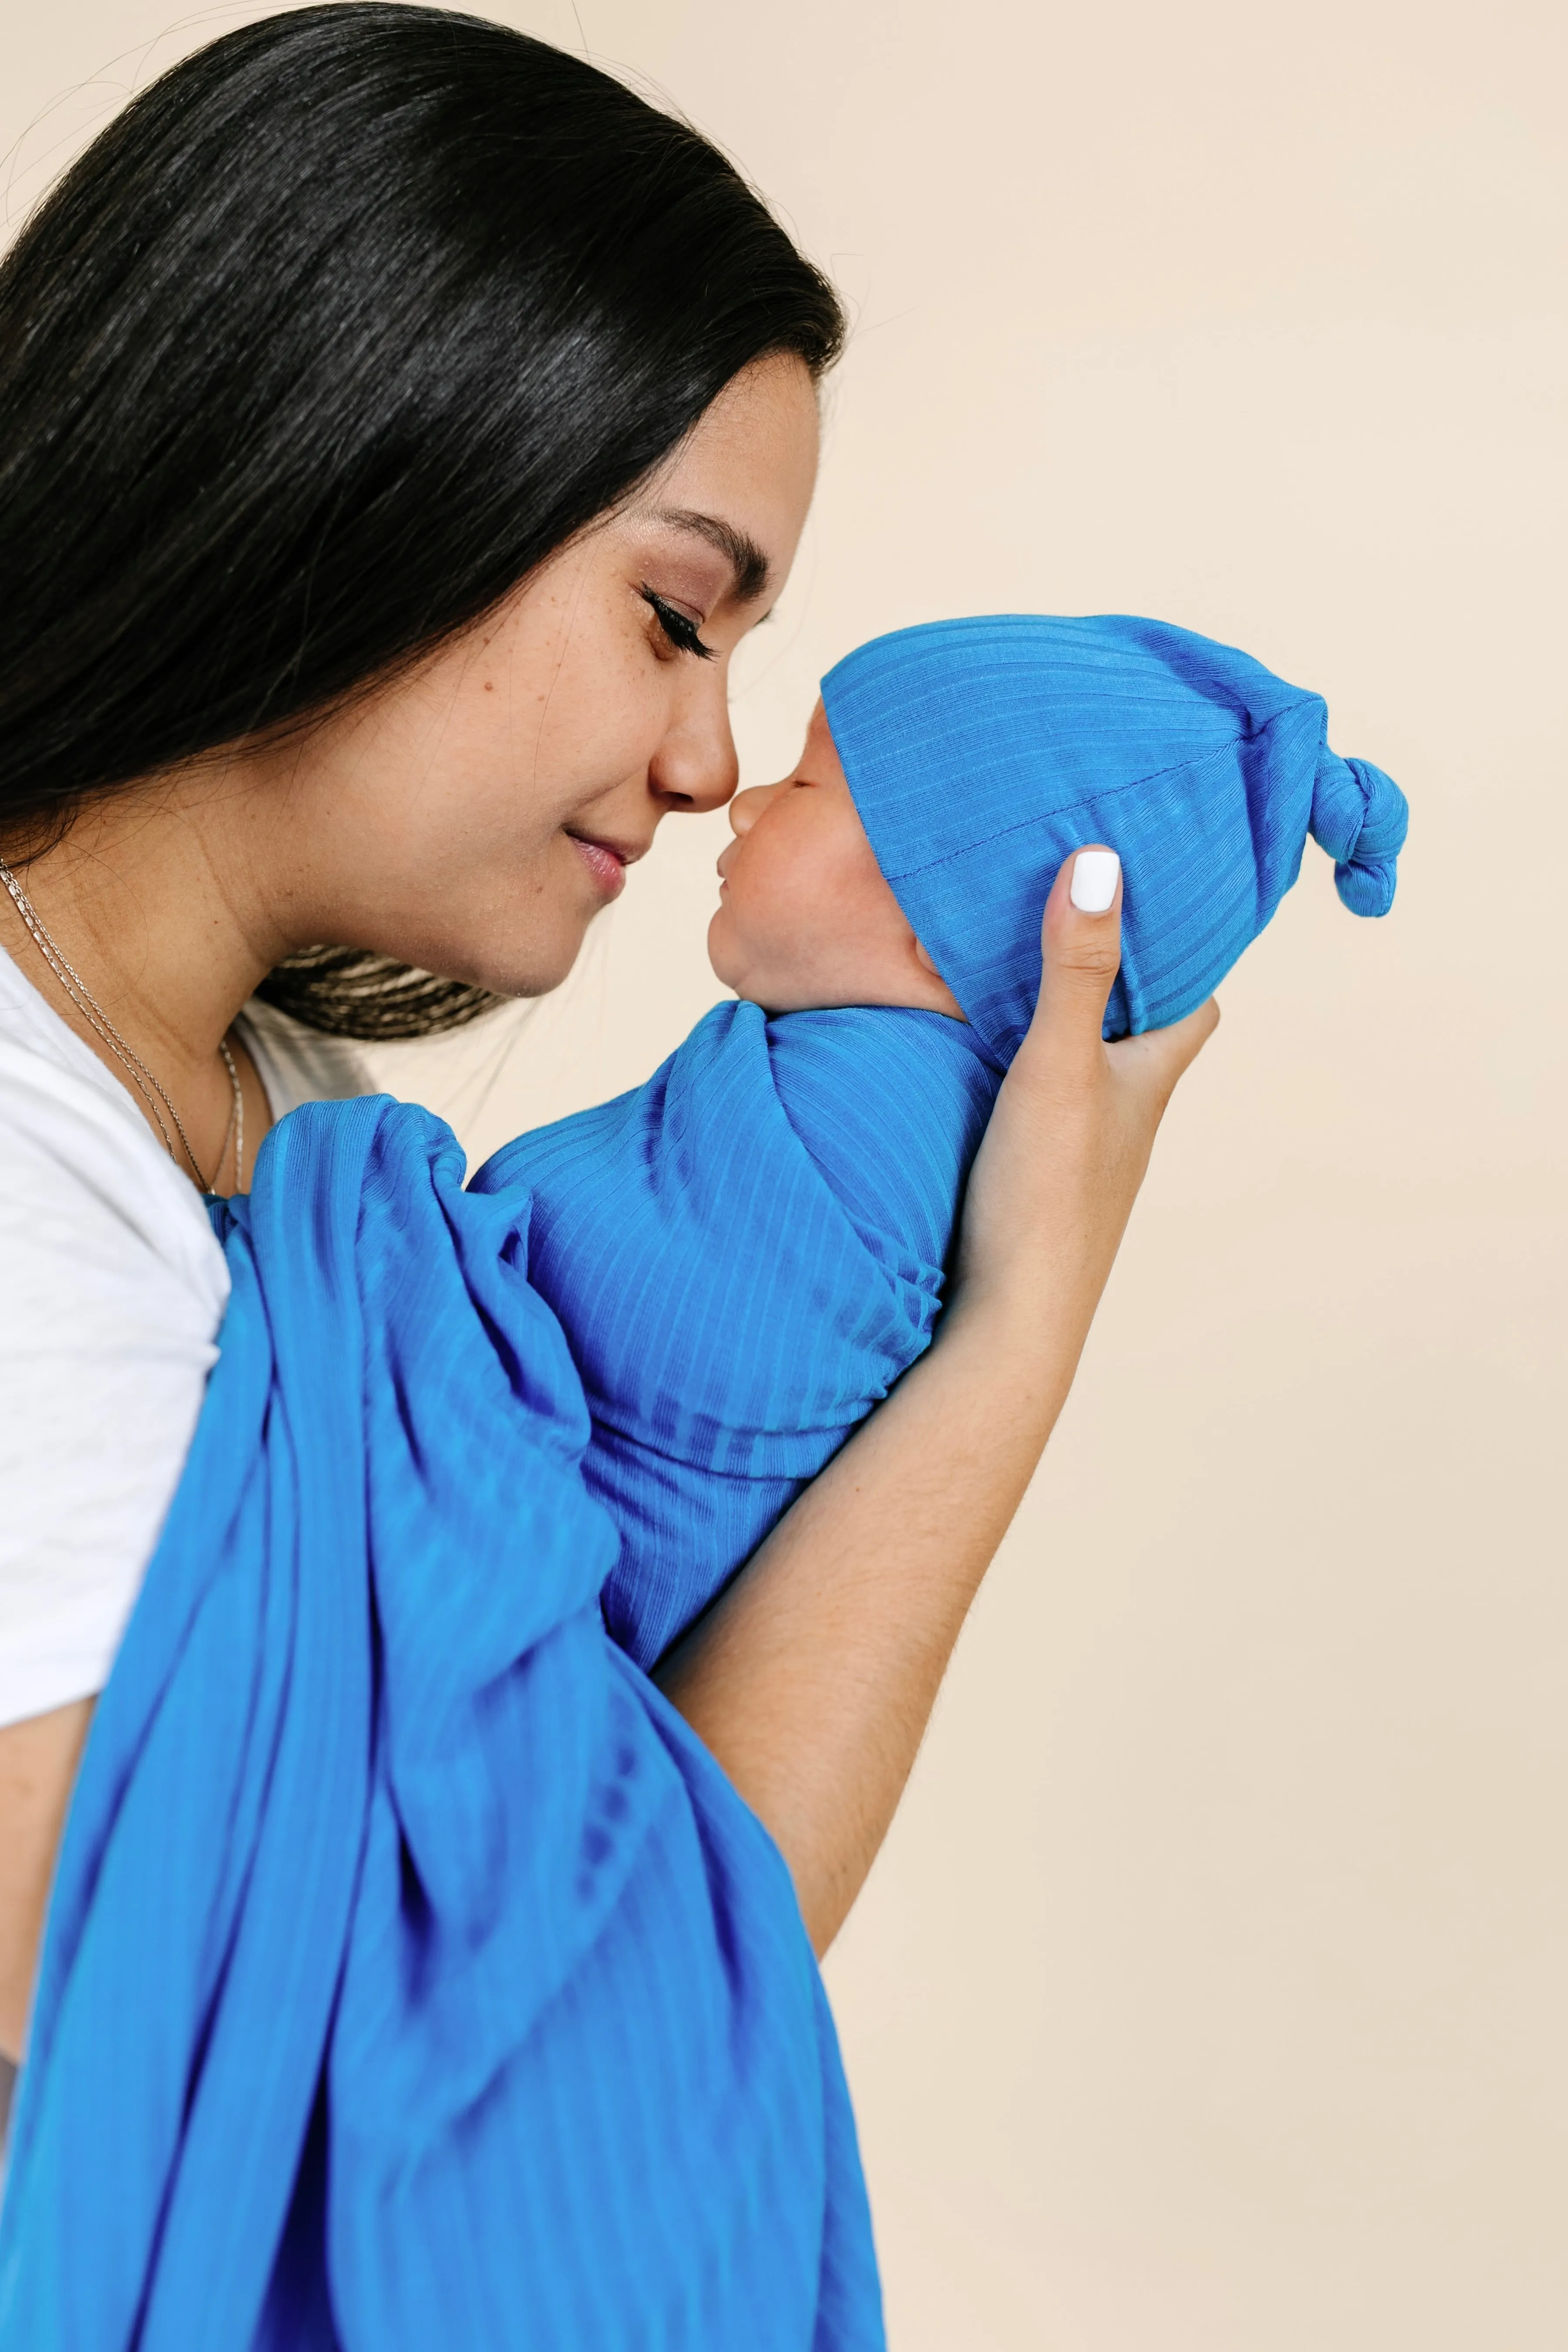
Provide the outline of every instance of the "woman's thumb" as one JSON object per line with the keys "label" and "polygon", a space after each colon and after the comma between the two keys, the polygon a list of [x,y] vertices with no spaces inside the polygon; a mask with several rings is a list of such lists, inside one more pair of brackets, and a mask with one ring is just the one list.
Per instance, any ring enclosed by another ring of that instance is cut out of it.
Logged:
{"label": "woman's thumb", "polygon": [[1121,963],[1121,870],[1117,853],[1101,845],[1086,845],[1065,858],[1047,899],[1042,929],[1042,987],[1035,1024],[1060,1045],[1075,1040],[1081,1047],[1099,1049],[1107,1003]]}

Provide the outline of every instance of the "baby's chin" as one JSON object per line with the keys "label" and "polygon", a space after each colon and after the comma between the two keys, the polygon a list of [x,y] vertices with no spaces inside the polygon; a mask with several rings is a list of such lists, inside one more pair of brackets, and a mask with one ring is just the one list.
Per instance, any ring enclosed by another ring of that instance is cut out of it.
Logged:
{"label": "baby's chin", "polygon": [[814,988],[811,974],[782,971],[776,968],[776,959],[759,959],[751,949],[728,904],[721,904],[710,921],[707,941],[709,960],[716,977],[742,1001],[753,1003],[769,1014],[815,1009],[843,1001]]}
{"label": "baby's chin", "polygon": [[708,959],[717,979],[741,1000],[763,1003],[763,995],[759,993],[757,961],[752,954],[728,905],[721,903],[710,920],[707,939]]}
{"label": "baby's chin", "polygon": [[729,904],[722,904],[710,921],[708,936],[709,960],[718,980],[742,1001],[753,1003],[770,1015],[806,1011],[837,1009],[851,1005],[901,1007],[942,1013],[962,1022],[965,1017],[938,976],[917,969],[890,975],[875,968],[874,959],[865,970],[848,969],[841,956],[835,958],[831,978],[805,966],[794,970],[774,952],[762,957],[753,952]]}
{"label": "baby's chin", "polygon": [[727,907],[721,904],[710,919],[707,938],[707,951],[711,969],[721,983],[738,994],[744,993],[739,983],[733,950],[732,929]]}

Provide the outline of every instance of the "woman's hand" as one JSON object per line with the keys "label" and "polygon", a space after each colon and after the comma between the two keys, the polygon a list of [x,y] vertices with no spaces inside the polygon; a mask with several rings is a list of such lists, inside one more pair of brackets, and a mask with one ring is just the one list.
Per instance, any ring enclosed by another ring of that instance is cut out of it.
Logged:
{"label": "woman's hand", "polygon": [[1049,896],[1043,929],[1044,980],[1037,1014],[1003,1087],[967,1190],[953,1286],[932,1348],[795,1505],[744,1570],[658,1669],[658,1681],[718,1758],[784,1852],[816,1949],[825,1951],[847,1915],[888,1828],[970,1601],[1017,1507],[1064,1401],[1173,1089],[1218,1021],[1212,1002],[1173,1028],[1105,1046],[1100,1024],[1120,959],[1121,880],[1103,912],[1073,905],[1071,857]]}
{"label": "woman's hand", "polygon": [[[968,1184],[948,1314],[960,1305],[1048,1315],[1060,1328],[1080,1319],[1085,1337],[1151,1158],[1155,1134],[1177,1082],[1219,1023],[1213,999],[1173,1027],[1105,1045],[1100,1031],[1121,958],[1121,876],[1113,854],[1091,848],[1066,860],[1048,898],[1042,929],[1043,980],[1036,1014],[1001,1091]],[[1078,856],[1102,887],[1079,892],[1093,899],[1115,878],[1110,903],[1100,912],[1075,905],[1071,894]]]}

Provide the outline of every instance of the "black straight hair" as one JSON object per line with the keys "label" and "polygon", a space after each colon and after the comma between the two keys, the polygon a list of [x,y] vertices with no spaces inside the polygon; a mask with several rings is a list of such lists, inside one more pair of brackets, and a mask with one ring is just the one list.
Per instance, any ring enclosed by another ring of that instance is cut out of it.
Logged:
{"label": "black straight hair", "polygon": [[[170,69],[121,113],[52,191],[0,266],[0,842],[35,855],[88,799],[225,748],[301,728],[474,622],[672,451],[730,379],[760,357],[794,352],[817,375],[838,355],[844,327],[837,298],[729,162],[698,133],[582,59],[491,22],[439,9],[353,1],[272,16],[229,34]],[[330,943],[289,959],[261,992],[317,1028],[361,1037],[409,1036],[456,1024],[494,1002],[482,992]]]}

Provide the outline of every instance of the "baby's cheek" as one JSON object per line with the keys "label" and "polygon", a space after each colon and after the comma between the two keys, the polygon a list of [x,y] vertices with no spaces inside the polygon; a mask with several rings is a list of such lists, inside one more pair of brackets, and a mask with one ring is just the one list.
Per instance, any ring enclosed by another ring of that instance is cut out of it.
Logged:
{"label": "baby's cheek", "polygon": [[773,959],[795,968],[818,967],[824,954],[841,936],[853,913],[829,875],[793,874],[786,887],[781,888],[769,902],[767,925],[769,949]]}
{"label": "baby's cheek", "polygon": [[734,918],[758,945],[787,940],[809,917],[812,894],[809,872],[789,838],[761,824],[754,835],[747,838],[731,873],[728,903]]}
{"label": "baby's cheek", "polygon": [[715,970],[727,983],[745,993],[794,965],[795,929],[787,896],[767,887],[762,873],[737,870],[731,874],[729,887],[709,929],[709,952]]}

